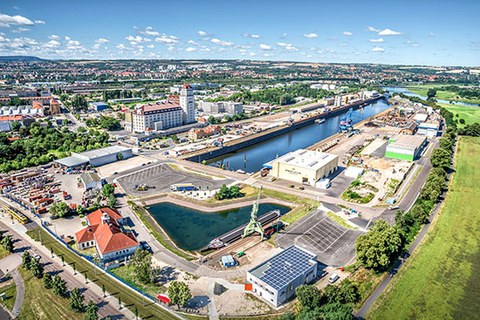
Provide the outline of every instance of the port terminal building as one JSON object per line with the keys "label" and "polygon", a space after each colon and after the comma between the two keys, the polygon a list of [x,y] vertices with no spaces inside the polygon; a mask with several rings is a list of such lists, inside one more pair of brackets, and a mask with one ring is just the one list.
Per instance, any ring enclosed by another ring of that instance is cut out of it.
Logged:
{"label": "port terminal building", "polygon": [[269,303],[277,307],[289,300],[295,293],[295,289],[301,285],[310,283],[317,278],[319,265],[316,255],[297,246],[293,245],[260,264],[247,272],[247,282],[251,284],[252,292]]}
{"label": "port terminal building", "polygon": [[338,169],[338,156],[332,154],[309,150],[300,149],[293,152],[288,153],[264,165],[266,168],[270,169],[270,173],[273,177],[299,183],[315,186],[316,182],[333,174]]}
{"label": "port terminal building", "polygon": [[416,135],[412,136],[408,135],[399,135],[391,138],[388,143],[386,148],[385,157],[390,158],[403,160],[412,161],[419,157],[423,149],[427,145],[427,140],[426,136],[422,136]]}

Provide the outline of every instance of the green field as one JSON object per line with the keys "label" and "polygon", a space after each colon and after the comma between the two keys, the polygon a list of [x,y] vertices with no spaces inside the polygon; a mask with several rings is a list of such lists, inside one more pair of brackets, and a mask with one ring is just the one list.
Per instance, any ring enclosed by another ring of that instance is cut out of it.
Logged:
{"label": "green field", "polygon": [[20,272],[25,282],[25,292],[24,301],[21,308],[19,319],[32,320],[39,320],[43,319],[47,320],[52,319],[60,319],[79,320],[84,319],[84,315],[80,313],[76,313],[70,309],[69,300],[55,295],[52,290],[44,289],[43,280],[35,278],[30,271],[20,269]]}
{"label": "green field", "polygon": [[374,306],[368,315],[367,319],[479,319],[478,307],[480,303],[480,274],[477,269],[480,261],[480,216],[477,211],[480,206],[480,189],[477,184],[480,179],[480,138],[461,137],[455,162],[456,173],[450,186],[447,198],[444,206],[432,224],[432,228],[417,253],[412,256]]}
{"label": "green field", "polygon": [[[438,104],[445,108],[449,111],[453,113],[454,117],[454,119],[458,120],[463,119],[465,120],[465,125],[467,124],[471,124],[476,122],[480,122],[480,107],[474,107],[462,106],[446,104]],[[459,122],[457,122],[457,127],[463,127],[464,125]]]}
{"label": "green field", "polygon": [[444,100],[464,102],[471,103],[480,104],[480,100],[463,98],[456,93],[452,91],[448,91],[438,90],[439,87],[445,86],[440,84],[430,84],[428,85],[423,85],[407,86],[407,89],[416,94],[426,97],[427,95],[428,89],[432,88],[437,90],[437,92],[434,98]]}
{"label": "green field", "polygon": [[10,283],[7,282],[4,286],[0,286],[0,293],[5,293],[6,298],[4,301],[0,300],[0,304],[1,304],[7,309],[10,311],[12,310],[15,302],[16,296],[16,286],[14,281],[10,279]]}

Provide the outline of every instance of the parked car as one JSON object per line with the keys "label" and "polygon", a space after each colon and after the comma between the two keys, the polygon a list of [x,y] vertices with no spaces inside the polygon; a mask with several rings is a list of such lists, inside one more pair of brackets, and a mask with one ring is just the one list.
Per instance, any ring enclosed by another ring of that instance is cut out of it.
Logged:
{"label": "parked car", "polygon": [[340,278],[338,274],[334,273],[329,277],[329,280],[327,280],[331,283],[334,283],[335,282]]}

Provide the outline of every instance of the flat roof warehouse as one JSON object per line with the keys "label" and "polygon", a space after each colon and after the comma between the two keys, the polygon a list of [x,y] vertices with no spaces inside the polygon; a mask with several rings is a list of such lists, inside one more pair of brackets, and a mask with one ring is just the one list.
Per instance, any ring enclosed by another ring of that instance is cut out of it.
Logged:
{"label": "flat roof warehouse", "polygon": [[117,155],[122,153],[122,159],[129,158],[133,156],[131,148],[127,148],[122,146],[110,146],[108,147],[77,153],[72,152],[72,156],[56,160],[54,161],[63,166],[71,168],[74,167],[78,167],[87,164],[97,165],[96,166],[105,164],[117,161]]}

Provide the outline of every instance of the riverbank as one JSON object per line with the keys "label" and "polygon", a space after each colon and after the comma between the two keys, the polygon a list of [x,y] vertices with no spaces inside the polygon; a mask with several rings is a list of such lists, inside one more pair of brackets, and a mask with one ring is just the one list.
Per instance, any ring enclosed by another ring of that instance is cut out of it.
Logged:
{"label": "riverbank", "polygon": [[469,103],[479,105],[480,101],[479,99],[469,99],[460,97],[456,92],[447,90],[440,90],[443,86],[448,86],[448,84],[426,84],[422,85],[416,85],[408,86],[405,88],[416,94],[422,96],[426,98],[429,89],[435,89],[436,91],[435,99],[440,100],[453,101],[458,102]]}

